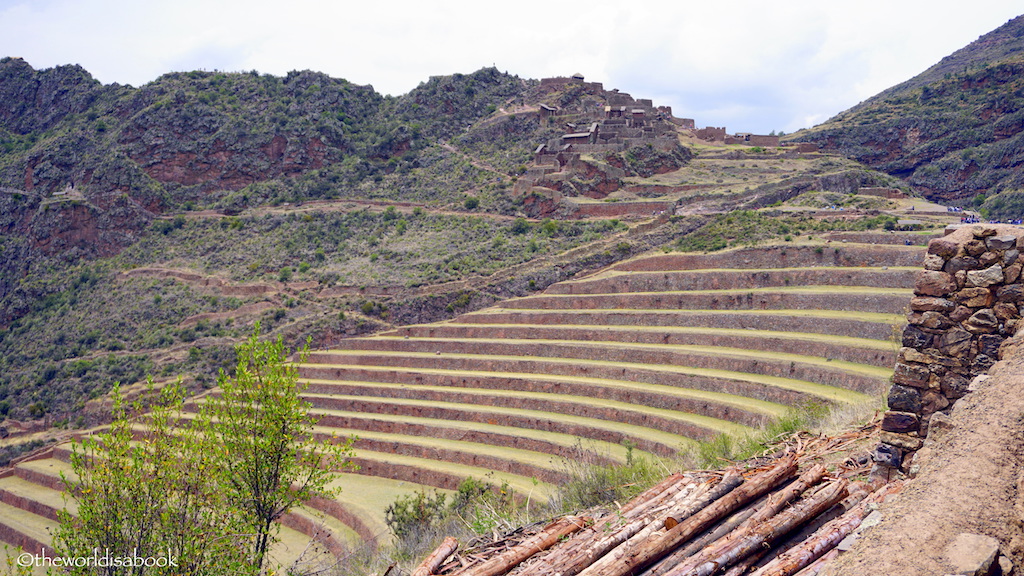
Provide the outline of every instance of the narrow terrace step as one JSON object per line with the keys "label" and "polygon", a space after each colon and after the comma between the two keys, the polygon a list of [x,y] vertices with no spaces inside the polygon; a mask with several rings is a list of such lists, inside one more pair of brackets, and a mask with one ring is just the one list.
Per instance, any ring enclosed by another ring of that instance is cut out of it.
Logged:
{"label": "narrow terrace step", "polygon": [[553,491],[553,486],[533,478],[462,464],[402,455],[362,450],[351,460],[361,468],[346,473],[387,478],[450,490],[456,490],[465,479],[470,478],[487,481],[497,486],[506,483],[520,495],[531,498],[535,501],[546,502]]}
{"label": "narrow terrace step", "polygon": [[[329,395],[302,395],[316,407],[346,410],[368,410],[366,402],[417,403],[421,406],[442,409],[453,407],[482,406],[547,413],[549,418],[575,416],[651,428],[690,438],[706,438],[721,433],[737,435],[751,431],[749,427],[731,421],[689,412],[631,404],[626,402],[598,399],[579,401],[574,397],[566,395],[527,393],[501,393],[497,391],[454,389],[447,387],[414,387],[376,383],[338,383]],[[730,410],[734,413],[740,413],[740,409],[731,409],[718,406],[708,406],[718,410]],[[340,389],[351,394],[339,394]]]}
{"label": "narrow terrace step", "polygon": [[374,414],[368,415],[350,411],[328,410],[316,410],[311,412],[321,426],[353,431],[360,436],[367,432],[380,432],[435,439],[464,441],[540,452],[561,458],[584,459],[602,465],[625,462],[627,458],[627,449],[619,444],[590,440],[583,442],[581,438],[574,435],[474,422],[446,421],[401,415]]}
{"label": "narrow terrace step", "polygon": [[582,438],[621,444],[627,441],[641,450],[663,456],[672,456],[685,447],[694,445],[692,438],[663,431],[659,429],[606,420],[543,411],[472,404],[434,402],[422,400],[398,399],[334,395],[330,394],[305,394],[305,399],[312,404],[314,410],[337,410],[395,417],[407,416],[447,421],[513,426],[528,429],[574,435]]}
{"label": "narrow terrace step", "polygon": [[[618,401],[633,405],[678,410],[693,407],[700,412],[725,420],[760,426],[764,416],[780,417],[787,406],[843,398],[848,403],[864,402],[869,396],[792,379],[702,369],[664,371],[650,370],[609,370],[606,378],[591,370],[591,376],[560,375],[535,372],[467,371],[421,368],[349,365],[305,365],[300,375],[311,383],[307,392],[328,394],[349,393],[412,397],[450,398],[461,389],[479,395],[542,393],[566,395],[566,409],[575,413],[593,410],[603,413],[605,409],[587,400]],[[810,393],[808,386],[821,388],[835,396],[828,398]],[[515,403],[511,400],[496,398],[490,402]],[[472,402],[480,402],[475,395]]]}
{"label": "narrow terrace step", "polygon": [[921,268],[917,266],[886,268],[829,267],[761,269],[706,269],[677,271],[628,272],[613,270],[598,273],[584,279],[559,282],[548,288],[544,294],[594,294],[694,290],[744,289],[791,286],[866,286],[884,288],[913,288],[915,275]]}
{"label": "narrow terrace step", "polygon": [[[866,400],[865,394],[877,393],[878,379],[850,379],[850,384],[864,384],[865,390],[853,390],[792,378],[741,371],[670,364],[566,358],[538,358],[498,355],[485,355],[450,353],[334,351],[317,353],[316,360],[300,367],[300,374],[320,367],[319,378],[349,378],[330,374],[329,367],[400,368],[417,372],[444,371],[457,377],[463,372],[468,377],[480,375],[515,374],[555,375],[565,377],[586,377],[638,381],[687,388],[701,389],[700,385],[689,385],[686,376],[738,382],[741,388],[750,388],[743,385],[752,383],[818,397],[820,400],[856,403]],[[706,389],[755,398],[762,397],[755,393],[735,392],[729,388],[711,387]]]}
{"label": "narrow terrace step", "polygon": [[[333,489],[341,488],[341,493],[332,501],[354,517],[363,525],[360,534],[365,542],[381,544],[392,539],[394,535],[386,523],[386,508],[400,498],[411,496],[419,492],[427,492],[452,495],[453,491],[388,478],[368,476],[352,473],[341,475],[326,487]],[[347,519],[345,524],[352,525]]]}
{"label": "narrow terrace step", "polygon": [[[585,341],[618,343],[718,346],[728,348],[795,353],[875,366],[890,369],[896,360],[896,346],[893,342],[846,336],[825,336],[813,333],[747,329],[666,326],[658,327],[636,326],[515,324],[480,324],[447,322],[446,323],[407,326],[379,335],[412,338],[542,340]],[[347,345],[351,338],[340,343]]]}
{"label": "narrow terrace step", "polygon": [[70,451],[60,446],[55,446],[53,456],[49,458],[22,462],[15,467],[14,473],[17,477],[59,492],[65,491],[65,484],[61,477],[62,472],[69,479],[77,478],[68,460]]}
{"label": "narrow terrace step", "polygon": [[0,479],[0,502],[17,507],[37,515],[54,521],[58,520],[57,511],[66,508],[73,513],[77,510],[77,502],[70,498],[66,503],[62,492],[50,488],[13,475],[8,477]]}
{"label": "narrow terrace step", "polygon": [[845,310],[889,314],[903,310],[913,295],[913,290],[906,289],[865,287],[802,286],[798,287],[765,288],[742,290],[714,290],[616,293],[604,294],[569,295],[546,294],[508,300],[502,303],[501,308],[554,309],[712,309],[743,310],[788,309]]}
{"label": "narrow terrace step", "polygon": [[[417,376],[415,371],[377,369],[371,367],[368,374],[379,376],[368,381],[351,379],[307,380],[309,393],[415,399],[432,401],[515,407],[609,419],[609,403],[617,403],[630,407],[621,417],[640,418],[634,413],[668,410],[681,415],[691,414],[690,422],[718,429],[723,427],[716,422],[731,422],[744,426],[757,426],[764,423],[765,419],[784,415],[786,407],[780,404],[732,394],[610,379],[578,379],[538,381],[528,375],[515,375],[504,380],[513,386],[501,386],[498,378],[481,383],[500,385],[483,387],[461,382],[454,385],[441,379],[436,385],[427,382],[409,383],[409,376]],[[706,422],[695,420],[698,415],[712,419]]]}
{"label": "narrow terrace step", "polygon": [[658,309],[602,310],[551,310],[536,308],[510,309],[495,307],[459,316],[455,321],[465,324],[597,325],[602,326],[715,328],[744,330],[757,329],[785,332],[794,332],[842,336],[855,336],[877,340],[891,340],[906,320],[902,313],[872,313],[860,311],[819,310],[809,309],[745,310],[680,310]]}
{"label": "narrow terrace step", "polygon": [[895,246],[834,242],[827,245],[782,245],[753,247],[705,254],[691,253],[677,253],[652,256],[642,256],[613,265],[610,269],[621,271],[648,271],[685,270],[705,268],[780,268],[819,266],[855,267],[881,267],[920,266],[926,250],[919,246]]}
{"label": "narrow terrace step", "polygon": [[[792,352],[794,347],[777,351],[752,350],[701,345],[645,344],[615,342],[524,339],[462,339],[371,337],[343,340],[337,350],[351,353],[358,351],[388,353],[404,353],[411,358],[413,353],[439,355],[445,358],[454,355],[479,358],[482,363],[489,363],[493,358],[520,357],[533,360],[570,359],[695,367],[791,378],[864,392],[881,389],[892,375],[892,369],[831,359]],[[331,352],[319,352],[309,358],[314,363],[322,359],[332,362]],[[462,369],[473,369],[462,364]]]}
{"label": "narrow terrace step", "polygon": [[526,477],[534,477],[549,483],[559,483],[566,480],[563,461],[548,454],[526,450],[464,441],[421,438],[410,435],[350,430],[316,426],[314,432],[329,440],[335,432],[340,437],[356,437],[353,447],[357,456],[366,452],[402,455],[479,467]]}
{"label": "narrow terrace step", "polygon": [[43,547],[50,548],[51,532],[56,526],[56,522],[14,506],[0,502],[0,542],[38,554]]}
{"label": "narrow terrace step", "polygon": [[294,508],[280,520],[280,524],[304,535],[316,542],[337,557],[342,556],[353,547],[359,545],[363,539],[358,533],[340,520],[313,508],[300,506]]}

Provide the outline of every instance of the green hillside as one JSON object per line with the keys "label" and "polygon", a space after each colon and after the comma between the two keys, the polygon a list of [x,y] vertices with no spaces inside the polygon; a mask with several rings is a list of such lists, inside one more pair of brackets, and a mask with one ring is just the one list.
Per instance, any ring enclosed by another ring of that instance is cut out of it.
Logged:
{"label": "green hillside", "polygon": [[927,197],[938,202],[967,207],[979,207],[991,218],[1010,219],[1024,217],[1024,140],[1024,20],[1023,16],[1012,20],[944,59],[916,77],[882,92],[820,125],[794,134],[793,140],[816,142],[825,150],[839,153],[904,180]]}

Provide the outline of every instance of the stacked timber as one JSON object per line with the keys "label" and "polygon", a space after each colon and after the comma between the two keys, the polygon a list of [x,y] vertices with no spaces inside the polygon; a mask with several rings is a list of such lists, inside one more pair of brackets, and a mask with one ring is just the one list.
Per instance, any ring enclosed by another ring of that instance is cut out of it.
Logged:
{"label": "stacked timber", "polygon": [[497,576],[508,574],[519,576],[695,576],[728,575],[784,576],[817,574],[823,565],[838,554],[837,545],[855,531],[874,507],[901,487],[899,481],[887,484],[850,481],[847,474],[829,475],[822,464],[804,464],[801,452],[784,454],[757,468],[675,474],[618,508],[559,518],[545,525],[538,525],[530,535],[520,534],[518,542],[503,542],[499,553],[472,551],[456,554],[457,542],[449,538],[412,573],[418,576]]}

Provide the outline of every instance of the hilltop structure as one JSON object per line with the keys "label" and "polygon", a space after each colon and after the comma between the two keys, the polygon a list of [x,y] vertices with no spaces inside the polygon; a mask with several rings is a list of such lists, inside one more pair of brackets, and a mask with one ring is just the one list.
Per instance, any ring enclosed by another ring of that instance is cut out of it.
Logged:
{"label": "hilltop structure", "polygon": [[[537,112],[541,123],[561,130],[561,134],[553,135],[534,149],[533,164],[517,181],[514,191],[519,197],[527,197],[527,208],[536,207],[534,216],[557,212],[555,205],[561,205],[573,214],[592,215],[593,206],[565,206],[564,198],[583,196],[600,201],[624,186],[623,179],[632,176],[647,177],[679,169],[689,161],[690,155],[680,144],[679,132],[689,132],[695,137],[706,141],[753,146],[776,147],[780,145],[779,136],[744,133],[729,135],[724,127],[696,128],[695,119],[674,117],[671,106],[656,106],[651,99],[637,99],[628,93],[604,89],[602,83],[586,81],[582,74],[541,79]],[[673,202],[645,202],[601,207],[601,215],[651,214],[671,210]]]}

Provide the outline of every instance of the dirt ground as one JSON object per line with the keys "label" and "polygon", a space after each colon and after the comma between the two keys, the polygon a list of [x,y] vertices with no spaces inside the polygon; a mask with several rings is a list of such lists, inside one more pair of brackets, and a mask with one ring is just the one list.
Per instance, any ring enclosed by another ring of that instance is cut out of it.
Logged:
{"label": "dirt ground", "polygon": [[839,557],[824,573],[833,576],[860,576],[868,574],[941,575],[953,572],[944,551],[957,535],[964,532],[986,535],[999,539],[1002,553],[1013,561],[1016,573],[1021,573],[1024,562],[1024,335],[1018,335],[1004,346],[1002,360],[991,369],[991,377],[977,385],[977,389],[955,404],[951,420],[953,427],[942,431],[933,429],[924,449],[919,452],[913,464],[920,466],[919,472],[896,499],[881,506],[882,523],[866,531],[850,552]]}

